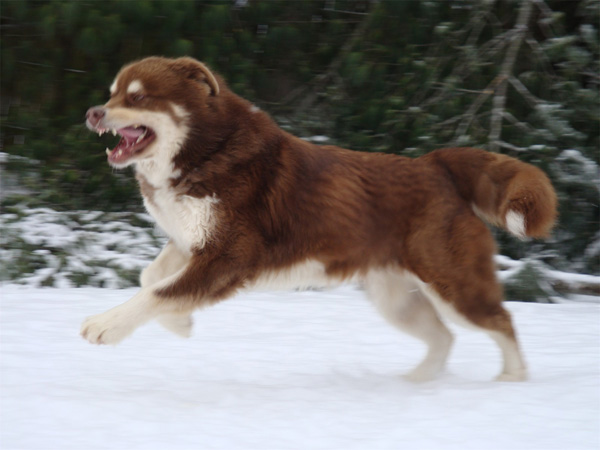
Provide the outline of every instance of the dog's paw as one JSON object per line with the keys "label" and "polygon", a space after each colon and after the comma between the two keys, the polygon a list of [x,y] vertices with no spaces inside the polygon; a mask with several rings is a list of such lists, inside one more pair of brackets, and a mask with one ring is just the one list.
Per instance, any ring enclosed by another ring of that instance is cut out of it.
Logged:
{"label": "dog's paw", "polygon": [[165,328],[170,331],[182,337],[188,338],[191,336],[191,332],[193,324],[193,320],[191,314],[166,314],[161,316],[157,319],[160,324]]}
{"label": "dog's paw", "polygon": [[439,370],[427,370],[418,366],[417,368],[403,375],[402,378],[406,381],[413,383],[424,383],[435,380],[439,376],[440,372]]}
{"label": "dog's paw", "polygon": [[104,313],[88,317],[83,323],[81,327],[81,336],[93,344],[104,344],[115,345],[121,341],[134,331],[135,327],[131,326],[127,321],[123,320],[123,317],[111,310]]}

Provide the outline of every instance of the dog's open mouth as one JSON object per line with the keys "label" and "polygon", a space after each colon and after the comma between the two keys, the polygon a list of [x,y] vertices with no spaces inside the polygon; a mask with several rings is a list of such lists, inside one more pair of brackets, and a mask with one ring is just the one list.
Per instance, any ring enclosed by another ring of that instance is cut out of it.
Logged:
{"label": "dog's open mouth", "polygon": [[157,136],[151,128],[141,125],[134,125],[132,126],[112,130],[104,129],[97,129],[99,136],[110,131],[115,135],[119,134],[121,137],[117,145],[114,149],[106,149],[109,163],[114,164],[122,164],[136,154],[138,154],[148,146]]}

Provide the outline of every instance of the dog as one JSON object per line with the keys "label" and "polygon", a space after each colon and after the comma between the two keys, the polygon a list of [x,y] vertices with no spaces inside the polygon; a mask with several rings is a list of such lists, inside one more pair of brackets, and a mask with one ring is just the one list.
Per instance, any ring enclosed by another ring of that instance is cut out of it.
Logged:
{"label": "dog", "polygon": [[110,132],[121,136],[116,148],[107,150],[108,163],[115,168],[134,167],[145,207],[170,239],[155,260],[140,275],[141,290],[124,304],[85,320],[80,331],[83,337],[94,344],[117,344],[141,325],[154,319],[180,336],[190,336],[192,312],[250,289],[325,288],[349,281],[361,283],[369,299],[390,323],[427,344],[425,359],[406,376],[415,381],[433,380],[444,368],[454,339],[441,318],[448,318],[488,334],[500,348],[504,363],[498,380],[518,381],[527,379],[527,370],[509,313],[502,307],[503,291],[495,275],[494,255],[497,247],[484,221],[503,228],[520,238],[547,236],[556,220],[556,196],[549,179],[540,169],[507,156],[470,148],[445,148],[414,159],[390,154],[357,152],[329,145],[318,146],[294,136],[279,128],[267,113],[232,92],[222,78],[199,61],[191,58],[149,57],[122,67],[111,86],[108,103],[87,110],[86,127],[99,134]]}

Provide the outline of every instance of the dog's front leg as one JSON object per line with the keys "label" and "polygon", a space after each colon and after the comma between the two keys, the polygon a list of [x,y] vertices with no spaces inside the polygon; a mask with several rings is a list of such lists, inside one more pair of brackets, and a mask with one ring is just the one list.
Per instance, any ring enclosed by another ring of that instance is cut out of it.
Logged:
{"label": "dog's front leg", "polygon": [[190,301],[172,299],[167,301],[157,295],[156,291],[167,286],[176,281],[186,269],[185,265],[179,271],[152,285],[143,287],[136,295],[126,302],[103,313],[89,317],[83,323],[81,329],[81,335],[91,343],[100,344],[116,344],[132,333],[135,329],[153,319],[159,319],[165,327],[182,336],[189,336],[191,327],[191,316],[192,306]]}
{"label": "dog's front leg", "polygon": [[175,273],[155,283],[144,287],[130,300],[104,313],[89,318],[82,324],[81,335],[92,343],[103,344],[116,344],[133,332],[136,328],[152,319],[159,319],[164,326],[180,335],[187,336],[191,325],[189,316],[194,309],[211,305],[234,295],[250,276],[244,261],[238,258],[236,265],[232,269],[231,260],[232,250],[225,254],[220,247],[211,247],[190,257],[188,263]]}
{"label": "dog's front leg", "polygon": [[161,251],[154,261],[150,264],[141,272],[140,279],[140,284],[142,288],[150,286],[176,273],[188,264],[191,257],[183,252],[170,240]]}
{"label": "dog's front leg", "polygon": [[[169,241],[154,261],[142,271],[140,278],[140,283],[142,288],[148,287],[155,284],[176,273],[187,265],[190,260],[190,256],[181,251],[172,241]],[[193,320],[191,314],[186,312],[184,313],[174,312],[176,313],[166,313],[157,317],[157,321],[166,329],[182,337],[190,337],[193,324]]]}
{"label": "dog's front leg", "polygon": [[88,317],[83,323],[81,329],[81,335],[90,342],[96,344],[116,344],[132,333],[139,326],[158,316],[159,306],[152,289],[147,288],[143,288],[136,295],[126,302],[103,313]]}

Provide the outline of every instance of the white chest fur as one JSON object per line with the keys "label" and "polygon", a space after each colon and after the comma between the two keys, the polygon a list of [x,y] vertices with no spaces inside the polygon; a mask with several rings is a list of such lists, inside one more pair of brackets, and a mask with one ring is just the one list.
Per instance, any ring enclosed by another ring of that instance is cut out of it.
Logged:
{"label": "white chest fur", "polygon": [[144,196],[144,203],[146,208],[156,221],[159,226],[175,243],[182,250],[188,252],[195,247],[202,248],[210,237],[211,233],[215,226],[215,215],[214,206],[218,201],[217,196],[199,198],[183,195],[176,195],[169,186],[162,186],[155,189],[151,198]]}

